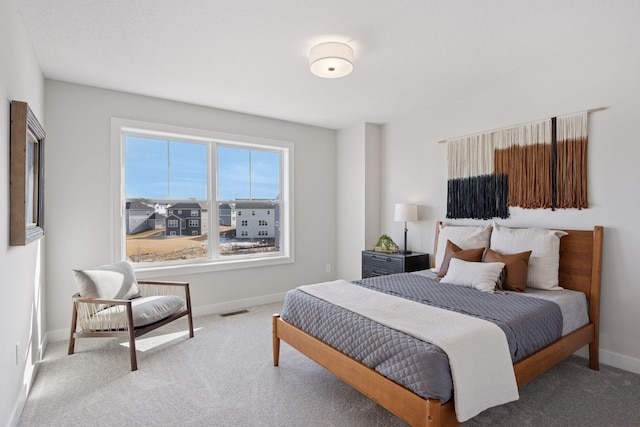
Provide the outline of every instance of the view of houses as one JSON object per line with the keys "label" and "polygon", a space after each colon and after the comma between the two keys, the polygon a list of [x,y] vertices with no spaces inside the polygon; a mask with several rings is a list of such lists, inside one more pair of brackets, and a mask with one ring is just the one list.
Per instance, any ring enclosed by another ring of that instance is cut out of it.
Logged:
{"label": "view of houses", "polygon": [[[208,234],[208,206],[196,202],[162,203],[151,201],[127,201],[125,210],[126,235],[132,235],[152,230],[156,230],[168,237],[175,236],[196,236]],[[277,231],[279,220],[279,204],[270,202],[238,201],[234,203],[223,203],[219,205],[219,222],[220,232],[225,238],[234,239],[277,239]]]}

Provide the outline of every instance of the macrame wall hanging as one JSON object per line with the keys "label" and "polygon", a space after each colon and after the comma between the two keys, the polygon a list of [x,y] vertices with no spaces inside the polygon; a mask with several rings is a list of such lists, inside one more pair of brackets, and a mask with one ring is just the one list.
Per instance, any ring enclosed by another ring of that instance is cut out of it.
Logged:
{"label": "macrame wall hanging", "polygon": [[475,135],[443,141],[447,142],[448,178],[447,218],[472,218],[477,219],[508,218],[510,206],[533,209],[538,208],[573,208],[582,209],[588,207],[587,172],[588,113],[602,109],[598,109],[544,120]]}

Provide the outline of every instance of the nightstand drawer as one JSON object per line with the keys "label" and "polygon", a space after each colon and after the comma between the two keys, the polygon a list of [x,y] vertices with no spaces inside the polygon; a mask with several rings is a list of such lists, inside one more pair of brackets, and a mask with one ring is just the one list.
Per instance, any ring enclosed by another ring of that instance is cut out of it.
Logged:
{"label": "nightstand drawer", "polygon": [[380,254],[365,253],[363,256],[363,268],[364,268],[379,272],[379,275],[397,273],[403,272],[403,259],[396,257],[388,256],[382,253]]}
{"label": "nightstand drawer", "polygon": [[392,274],[422,270],[429,268],[429,254],[421,253],[414,252],[410,254],[388,254],[371,251],[362,251],[362,277],[365,278]]}
{"label": "nightstand drawer", "polygon": [[362,278],[367,278],[374,277],[383,276],[391,274],[389,271],[381,270],[376,270],[368,268],[363,268],[362,271]]}

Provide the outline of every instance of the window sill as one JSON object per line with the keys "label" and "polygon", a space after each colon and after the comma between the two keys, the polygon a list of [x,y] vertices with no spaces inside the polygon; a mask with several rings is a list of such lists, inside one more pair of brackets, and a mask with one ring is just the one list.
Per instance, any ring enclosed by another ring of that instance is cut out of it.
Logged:
{"label": "window sill", "polygon": [[221,271],[246,269],[247,268],[254,268],[294,263],[293,256],[279,256],[277,257],[268,257],[256,259],[240,259],[220,261],[189,264],[154,266],[149,266],[133,263],[132,266],[138,279],[146,279],[157,278],[165,276],[173,276],[206,273]]}

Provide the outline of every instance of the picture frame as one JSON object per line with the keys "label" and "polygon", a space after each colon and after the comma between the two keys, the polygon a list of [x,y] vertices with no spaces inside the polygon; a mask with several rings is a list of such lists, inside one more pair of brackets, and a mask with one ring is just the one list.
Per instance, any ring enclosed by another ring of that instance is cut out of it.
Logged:
{"label": "picture frame", "polygon": [[44,163],[45,133],[44,129],[26,102],[11,100],[10,148],[10,246],[23,246],[44,236]]}

